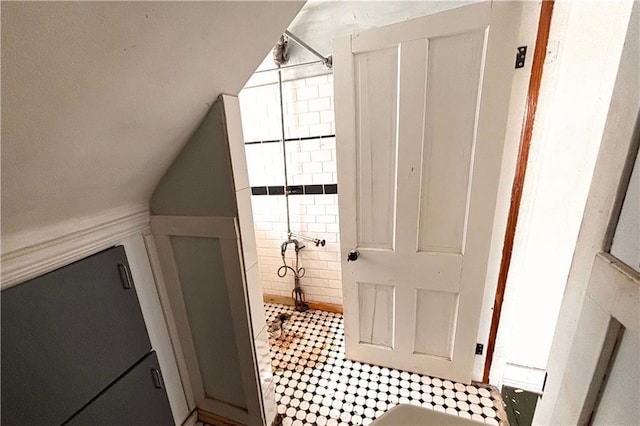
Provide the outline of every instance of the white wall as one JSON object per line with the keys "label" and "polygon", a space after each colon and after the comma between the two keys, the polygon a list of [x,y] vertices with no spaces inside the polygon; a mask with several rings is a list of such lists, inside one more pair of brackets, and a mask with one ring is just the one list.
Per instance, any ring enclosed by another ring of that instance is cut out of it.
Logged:
{"label": "white wall", "polygon": [[522,202],[505,296],[505,306],[499,328],[496,356],[490,382],[497,384],[506,383],[539,392],[543,383],[549,353],[589,189],[608,109],[621,50],[620,38],[625,35],[618,19],[624,5],[611,2],[570,2],[560,1],[555,4],[548,49]]}
{"label": "white wall", "polygon": [[[322,75],[283,82],[283,97],[285,104],[285,138],[291,138],[326,135],[335,133],[333,110],[333,74],[326,73]],[[243,118],[243,133],[246,142],[269,140],[275,140],[281,137],[279,93],[277,84],[269,84],[261,86],[246,87],[241,91],[239,96]],[[278,75],[273,72],[269,75]]]}
{"label": "white wall", "polygon": [[[512,187],[516,164],[523,119],[525,112],[527,91],[528,87],[535,44],[540,7],[539,2],[524,2],[521,11],[521,25],[517,40],[516,46],[528,46],[528,56],[524,67],[514,72],[508,122],[505,137],[505,142],[496,205],[485,287],[479,324],[477,342],[487,345],[491,325],[506,225],[510,204]],[[481,381],[483,377],[486,354],[486,348],[483,354],[475,357],[472,375],[474,380]],[[491,383],[497,384],[502,376],[502,369],[496,367],[495,357],[499,357],[501,347],[497,345],[495,353],[493,370],[499,374],[492,374]],[[503,311],[508,310],[508,305],[504,304]]]}
{"label": "white wall", "polygon": [[[583,378],[589,378],[583,366],[593,355],[580,350],[581,343],[593,344],[596,330],[587,324],[582,335],[577,334],[581,317],[589,320],[598,318],[587,312],[610,311],[611,305],[628,306],[627,312],[638,315],[638,293],[614,291],[614,287],[628,280],[613,279],[609,276],[595,273],[594,259],[606,259],[599,254],[606,246],[605,236],[615,210],[617,196],[623,170],[629,159],[634,133],[634,127],[640,108],[639,53],[637,2],[575,3],[570,5],[571,15],[576,14],[566,27],[566,38],[590,40],[598,51],[582,51],[593,62],[601,62],[602,72],[597,86],[582,85],[583,91],[601,90],[596,103],[575,105],[576,109],[598,108],[593,115],[586,115],[581,122],[584,127],[606,120],[603,132],[590,134],[589,137],[599,137],[602,141],[567,282],[547,366],[548,376],[544,394],[538,404],[534,419],[535,424],[575,424],[580,413],[579,397],[586,392]],[[606,47],[589,38],[596,30],[590,22],[598,22],[598,31],[606,31]],[[622,267],[609,260],[609,267],[604,271],[614,272],[615,277],[632,277]],[[625,320],[619,318],[625,327],[637,329],[638,319]],[[591,282],[602,284],[597,292],[590,291]],[[611,85],[615,80],[615,90],[610,94],[603,90]],[[630,19],[632,4],[636,5],[636,15]],[[556,88],[562,94],[566,82]],[[632,29],[627,36],[627,27]]]}
{"label": "white wall", "polygon": [[[300,253],[301,264],[306,270],[306,275],[300,280],[308,300],[342,305],[342,295],[338,222],[337,194],[305,194],[289,196],[291,227],[293,233],[326,240],[326,247],[316,247],[310,242],[305,242],[306,246]],[[335,131],[333,104],[333,76],[329,74],[314,77],[283,82],[283,98],[285,102],[285,138],[301,138],[333,135]],[[287,236],[285,196],[281,195],[252,195],[252,202],[261,280],[265,294],[291,297],[294,277],[290,274],[283,278],[277,277],[277,270],[282,264],[280,246]],[[321,138],[286,142],[288,177],[288,185],[337,184],[335,137]],[[278,85],[270,85],[246,88],[239,94],[245,142],[270,141],[279,140],[281,136]],[[245,145],[250,185],[254,187],[284,185],[284,170],[281,142]],[[288,263],[293,259],[293,251],[289,250]]]}
{"label": "white wall", "polygon": [[205,114],[215,97],[222,93],[237,94],[267,52],[302,6],[302,1],[245,2],[218,1],[214,2],[21,2],[2,4],[2,159],[2,240],[8,235],[54,224],[80,217],[98,216],[111,209],[147,203],[153,188]]}

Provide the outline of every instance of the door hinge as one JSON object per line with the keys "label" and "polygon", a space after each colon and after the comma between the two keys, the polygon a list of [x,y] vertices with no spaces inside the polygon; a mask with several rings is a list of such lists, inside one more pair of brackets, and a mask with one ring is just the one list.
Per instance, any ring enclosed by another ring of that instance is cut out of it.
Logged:
{"label": "door hinge", "polygon": [[516,69],[524,67],[526,57],[527,47],[528,46],[521,46],[517,48],[515,67]]}
{"label": "door hinge", "polygon": [[477,343],[476,345],[475,354],[478,355],[482,355],[483,353],[484,345],[480,343]]}

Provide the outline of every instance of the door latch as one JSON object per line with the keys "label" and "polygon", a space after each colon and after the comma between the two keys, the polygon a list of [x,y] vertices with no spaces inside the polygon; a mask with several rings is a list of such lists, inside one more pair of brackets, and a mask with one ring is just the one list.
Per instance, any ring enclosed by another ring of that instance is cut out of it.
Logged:
{"label": "door latch", "polygon": [[347,262],[351,261],[355,261],[357,260],[359,256],[359,252],[357,250],[353,249],[351,250],[350,250],[347,256]]}

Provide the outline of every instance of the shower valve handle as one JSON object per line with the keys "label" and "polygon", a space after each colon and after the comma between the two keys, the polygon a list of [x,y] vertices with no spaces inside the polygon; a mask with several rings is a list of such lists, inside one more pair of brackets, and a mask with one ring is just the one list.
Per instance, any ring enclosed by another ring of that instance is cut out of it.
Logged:
{"label": "shower valve handle", "polygon": [[357,260],[359,256],[359,252],[357,250],[353,249],[351,250],[350,250],[347,256],[347,262],[351,261],[355,261]]}

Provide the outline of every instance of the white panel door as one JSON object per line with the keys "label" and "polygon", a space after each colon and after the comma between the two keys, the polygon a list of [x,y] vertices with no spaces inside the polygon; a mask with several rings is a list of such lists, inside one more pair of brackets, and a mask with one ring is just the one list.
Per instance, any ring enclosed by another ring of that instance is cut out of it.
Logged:
{"label": "white panel door", "polygon": [[[519,12],[518,1],[475,4],[338,39],[335,46],[335,83],[339,200],[346,344],[347,358],[466,382],[470,381],[490,243],[514,65]],[[353,248],[360,254],[356,261],[347,262],[346,255]]]}

